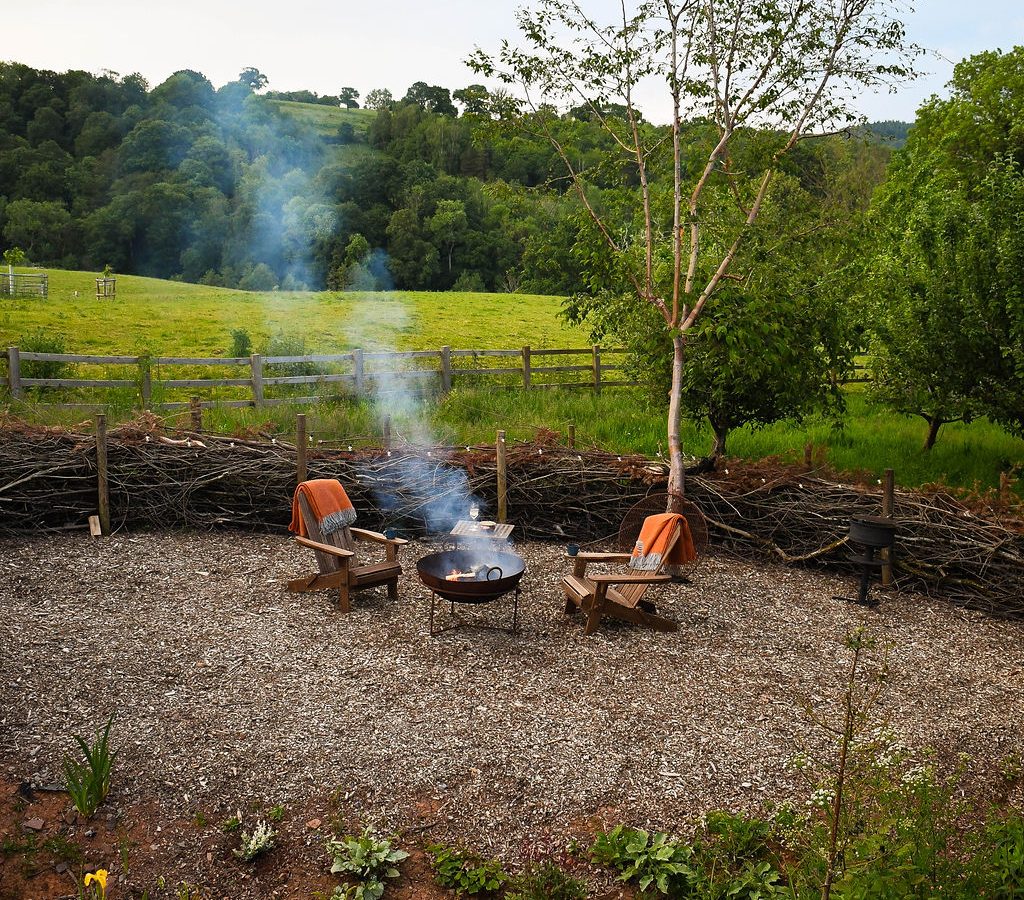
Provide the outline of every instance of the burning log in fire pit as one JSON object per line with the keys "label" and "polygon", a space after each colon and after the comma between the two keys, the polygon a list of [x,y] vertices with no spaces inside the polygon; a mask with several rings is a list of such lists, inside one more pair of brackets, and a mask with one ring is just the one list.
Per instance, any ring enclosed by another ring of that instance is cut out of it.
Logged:
{"label": "burning log in fire pit", "polygon": [[440,597],[451,602],[453,612],[455,603],[487,603],[514,592],[512,633],[518,633],[518,621],[519,583],[525,571],[525,562],[520,556],[507,551],[496,551],[490,548],[469,549],[438,552],[425,556],[417,562],[417,572],[422,582],[432,590],[431,615],[430,622],[431,634],[435,634],[434,621],[436,599]]}

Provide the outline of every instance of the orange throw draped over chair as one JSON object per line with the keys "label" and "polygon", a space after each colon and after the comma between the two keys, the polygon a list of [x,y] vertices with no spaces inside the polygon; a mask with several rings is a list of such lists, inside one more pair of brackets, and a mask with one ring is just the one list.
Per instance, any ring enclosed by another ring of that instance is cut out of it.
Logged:
{"label": "orange throw draped over chair", "polygon": [[[398,549],[408,541],[350,526],[356,517],[355,510],[341,484],[333,479],[320,479],[299,483],[293,498],[292,521],[288,529],[295,533],[297,543],[314,551],[319,572],[288,581],[288,589],[293,592],[337,589],[339,610],[346,613],[351,610],[351,591],[385,585],[390,599],[397,600],[397,586],[402,570],[397,558]],[[385,559],[378,563],[360,563],[357,556],[356,541],[372,543],[383,546]]]}
{"label": "orange throw draped over chair", "polygon": [[[587,614],[585,634],[593,634],[604,616],[666,632],[678,631],[678,622],[656,614],[655,605],[643,597],[650,585],[672,582],[673,577],[664,570],[692,562],[697,556],[686,517],[678,514],[665,513],[647,517],[642,525],[639,537],[631,553],[605,553],[581,552],[575,557],[573,574],[563,578],[567,614],[581,610]],[[587,566],[592,563],[628,563],[628,571],[620,574],[587,574]]]}

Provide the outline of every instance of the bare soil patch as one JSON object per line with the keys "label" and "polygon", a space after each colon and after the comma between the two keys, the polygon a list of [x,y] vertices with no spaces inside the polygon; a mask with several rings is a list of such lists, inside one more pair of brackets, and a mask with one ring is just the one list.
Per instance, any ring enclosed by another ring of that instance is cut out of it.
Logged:
{"label": "bare soil patch", "polygon": [[[437,547],[421,541],[406,547],[399,602],[388,602],[383,590],[360,595],[350,616],[337,614],[330,595],[288,595],[283,582],[312,568],[312,556],[281,536],[229,533],[123,533],[97,542],[79,535],[0,540],[0,764],[5,775],[3,834],[22,841],[37,807],[49,830],[85,847],[88,865],[104,864],[120,879],[118,896],[138,896],[158,878],[201,885],[205,896],[306,896],[331,886],[323,843],[332,820],[354,829],[367,822],[404,835],[408,845],[433,839],[466,844],[514,863],[590,835],[602,820],[681,830],[709,808],[762,810],[807,790],[788,762],[799,747],[823,747],[828,739],[808,725],[801,706],[834,707],[848,662],[841,639],[852,628],[864,624],[889,647],[890,680],[881,712],[908,744],[970,754],[979,791],[1006,753],[1024,754],[1024,627],[913,594],[887,593],[876,612],[833,599],[854,590],[851,580],[711,556],[689,584],[658,588],[651,596],[681,627],[674,635],[609,625],[590,638],[563,611],[558,579],[568,569],[561,545],[523,542],[517,549],[527,560],[518,636],[468,627],[428,636],[429,592],[415,578],[415,559]],[[111,799],[92,824],[65,820],[66,794],[24,794],[21,784],[59,784],[62,755],[73,748],[73,734],[91,734],[112,712],[118,756]],[[229,853],[238,838],[217,827],[239,809],[248,817],[279,804],[285,807],[280,846],[253,867],[240,864]],[[24,852],[3,852],[3,876],[26,878],[13,896],[61,896],[52,881],[54,854],[27,876]],[[468,612],[491,624],[509,620],[511,605],[505,600]],[[421,858],[417,877],[403,879],[402,891],[430,891]]]}

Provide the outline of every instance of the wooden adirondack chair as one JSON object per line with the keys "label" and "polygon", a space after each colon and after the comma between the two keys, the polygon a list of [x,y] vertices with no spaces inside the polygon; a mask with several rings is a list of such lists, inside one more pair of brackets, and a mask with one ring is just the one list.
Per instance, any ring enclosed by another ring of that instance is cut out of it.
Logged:
{"label": "wooden adirondack chair", "polygon": [[[299,506],[308,537],[295,536],[296,543],[313,550],[318,564],[319,572],[288,581],[288,591],[297,592],[337,589],[339,610],[345,614],[351,610],[350,592],[386,584],[390,600],[398,600],[398,578],[403,572],[397,558],[398,549],[409,542],[400,538],[389,538],[377,532],[346,526],[326,536],[322,534],[315,516],[305,498],[299,495]],[[384,546],[385,561],[377,563],[358,563],[355,541],[369,542]]]}
{"label": "wooden adirondack chair", "polygon": [[[628,563],[632,557],[629,553],[580,552],[574,559],[574,572],[563,579],[563,587],[566,598],[565,610],[569,615],[581,609],[588,614],[584,634],[591,634],[596,630],[602,618],[606,616],[664,632],[678,631],[678,623],[665,617],[657,615],[655,605],[643,597],[649,585],[671,582],[673,577],[663,573],[664,562],[655,572],[626,571],[622,573],[587,575],[586,569],[589,563]],[[681,526],[677,524],[664,552],[666,558],[681,536]]]}

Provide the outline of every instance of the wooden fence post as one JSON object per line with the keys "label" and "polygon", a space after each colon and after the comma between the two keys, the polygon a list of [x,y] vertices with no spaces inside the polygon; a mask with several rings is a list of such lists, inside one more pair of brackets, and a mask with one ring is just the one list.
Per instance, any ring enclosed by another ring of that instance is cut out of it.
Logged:
{"label": "wooden fence post", "polygon": [[203,418],[202,405],[199,397],[194,396],[189,399],[189,405],[192,430],[197,433],[201,433],[203,425],[202,418]]}
{"label": "wooden fence post", "polygon": [[507,520],[507,479],[505,430],[498,430],[496,441],[496,467],[497,489],[497,522],[504,524]]}
{"label": "wooden fence post", "polygon": [[358,397],[363,395],[365,391],[364,351],[360,348],[353,350],[354,376],[355,392]]}
{"label": "wooden fence post", "polygon": [[575,449],[576,441],[576,428],[575,424],[571,423],[568,426],[568,447],[571,449]]}
{"label": "wooden fence post", "polygon": [[809,472],[813,467],[813,455],[814,445],[812,441],[805,444],[804,453],[804,466]]}
{"label": "wooden fence post", "polygon": [[110,534],[110,515],[107,438],[105,414],[98,414],[96,418],[96,443],[98,512],[102,535]]}
{"label": "wooden fence post", "polygon": [[21,384],[20,363],[20,352],[18,347],[8,347],[9,383],[9,388],[12,398],[17,399],[22,399],[23,393]]}
{"label": "wooden fence post", "polygon": [[307,480],[307,454],[306,415],[298,412],[296,426],[297,474],[297,483],[301,483]]}
{"label": "wooden fence post", "polygon": [[389,450],[391,449],[391,419],[390,415],[384,416],[383,425],[383,439],[384,449]]}
{"label": "wooden fence post", "polygon": [[263,372],[263,357],[259,354],[252,354],[250,358],[252,384],[255,406],[260,407],[264,406]]}
{"label": "wooden fence post", "polygon": [[601,394],[601,366],[600,347],[594,344],[592,352],[593,354],[593,368],[594,386],[595,394]]}
{"label": "wooden fence post", "polygon": [[452,390],[451,346],[446,345],[441,348],[441,387],[442,395],[447,395]]}
{"label": "wooden fence post", "polygon": [[[884,472],[882,515],[886,518],[892,518],[894,511],[894,470],[890,468]],[[889,586],[893,583],[892,548],[885,548],[879,553],[882,561],[881,574],[881,585]]]}
{"label": "wooden fence post", "polygon": [[149,358],[140,358],[140,385],[142,405],[143,409],[149,411],[152,406],[152,379],[151,362]]}
{"label": "wooden fence post", "polygon": [[523,387],[528,391],[531,387],[531,350],[529,345],[522,347],[522,365]]}

